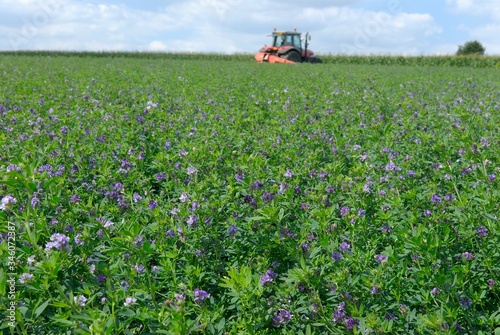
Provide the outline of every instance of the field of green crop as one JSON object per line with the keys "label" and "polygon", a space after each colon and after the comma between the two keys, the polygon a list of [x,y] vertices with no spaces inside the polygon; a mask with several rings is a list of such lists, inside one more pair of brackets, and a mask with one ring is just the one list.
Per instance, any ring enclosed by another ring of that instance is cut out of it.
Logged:
{"label": "field of green crop", "polygon": [[494,66],[434,66],[393,62],[282,65],[258,64],[242,56],[230,62],[215,58],[78,56],[4,54],[0,56],[0,260],[0,327],[4,334],[490,334],[500,334],[500,149],[500,70]]}

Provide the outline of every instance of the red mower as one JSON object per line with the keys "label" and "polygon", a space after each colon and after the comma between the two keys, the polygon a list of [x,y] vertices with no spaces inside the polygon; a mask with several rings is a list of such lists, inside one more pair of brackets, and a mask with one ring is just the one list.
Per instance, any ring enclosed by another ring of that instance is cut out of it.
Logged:
{"label": "red mower", "polygon": [[308,41],[312,38],[307,32],[304,41],[304,47],[302,47],[302,43],[301,34],[294,29],[294,31],[276,31],[276,28],[272,34],[273,42],[270,46],[266,45],[262,48],[254,56],[257,62],[282,63],[292,64],[304,62],[317,63],[321,63],[321,59],[317,58],[311,50],[308,50]]}

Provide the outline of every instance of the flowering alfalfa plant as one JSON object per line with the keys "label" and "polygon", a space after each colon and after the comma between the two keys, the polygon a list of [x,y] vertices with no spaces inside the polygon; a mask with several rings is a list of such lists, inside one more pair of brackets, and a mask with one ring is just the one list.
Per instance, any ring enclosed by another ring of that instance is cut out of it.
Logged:
{"label": "flowering alfalfa plant", "polygon": [[[77,329],[89,333],[294,333],[429,333],[494,332],[498,297],[498,160],[498,92],[487,82],[491,72],[433,68],[431,76],[411,67],[367,67],[340,65],[306,69],[313,80],[302,80],[304,67],[258,67],[252,63],[178,59],[183,55],[171,55],[160,62],[138,57],[82,58],[1,58],[6,80],[3,101],[0,97],[0,126],[10,140],[2,149],[0,164],[0,218],[15,224],[17,326],[11,333],[64,333]],[[1,231],[0,250],[8,248],[8,233]],[[0,307],[8,308],[10,301],[1,294]],[[66,81],[59,86],[62,70]],[[32,75],[20,78],[21,71]]]}

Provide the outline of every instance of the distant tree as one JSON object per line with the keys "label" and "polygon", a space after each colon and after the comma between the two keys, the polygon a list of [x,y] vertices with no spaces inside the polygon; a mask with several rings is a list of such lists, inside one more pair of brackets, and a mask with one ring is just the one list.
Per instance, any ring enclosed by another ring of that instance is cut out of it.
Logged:
{"label": "distant tree", "polygon": [[467,42],[462,46],[460,45],[456,54],[457,55],[484,55],[486,49],[485,48],[479,41],[476,40]]}

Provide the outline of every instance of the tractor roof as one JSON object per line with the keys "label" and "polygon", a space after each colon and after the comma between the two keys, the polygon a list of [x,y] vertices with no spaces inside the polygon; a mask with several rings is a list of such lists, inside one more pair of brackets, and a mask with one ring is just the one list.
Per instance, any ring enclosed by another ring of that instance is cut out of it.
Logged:
{"label": "tractor roof", "polygon": [[272,36],[289,35],[301,35],[301,33],[296,31],[273,31]]}

